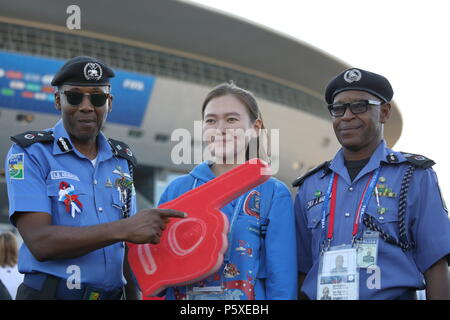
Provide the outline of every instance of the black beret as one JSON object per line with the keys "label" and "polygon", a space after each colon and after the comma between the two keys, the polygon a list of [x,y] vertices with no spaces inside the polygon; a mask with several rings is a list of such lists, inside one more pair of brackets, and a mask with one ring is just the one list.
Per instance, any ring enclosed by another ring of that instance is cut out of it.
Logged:
{"label": "black beret", "polygon": [[114,71],[100,60],[86,56],[77,56],[67,61],[60,69],[54,77],[51,83],[52,86],[60,86],[66,84],[80,86],[101,86],[109,84],[109,78],[115,77]]}
{"label": "black beret", "polygon": [[341,92],[350,90],[365,91],[379,98],[384,102],[390,102],[393,96],[393,90],[391,85],[387,79],[381,75],[360,69],[355,68],[351,68],[344,71],[330,81],[325,92],[325,99],[328,104],[332,104],[335,96]]}

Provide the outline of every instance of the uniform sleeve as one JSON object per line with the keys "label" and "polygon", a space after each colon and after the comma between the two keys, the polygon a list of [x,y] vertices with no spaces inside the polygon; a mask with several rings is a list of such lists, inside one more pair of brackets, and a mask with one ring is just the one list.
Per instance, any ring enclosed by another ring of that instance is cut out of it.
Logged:
{"label": "uniform sleeve", "polygon": [[[420,184],[416,184],[418,197],[416,206],[413,202],[412,207],[416,208],[415,210],[416,219],[413,231],[413,236],[416,243],[416,248],[414,254],[414,258],[419,270],[423,273],[431,267],[435,263],[446,256],[448,261],[450,250],[450,222],[439,188],[436,173],[431,169],[427,169],[420,180]],[[412,181],[414,184],[414,175]]]}
{"label": "uniform sleeve", "polygon": [[18,212],[44,212],[51,215],[51,201],[47,194],[46,176],[37,160],[24,149],[17,145],[13,145],[6,158],[5,169],[5,173],[7,185],[9,204],[9,215],[11,223],[15,226],[14,215]]}
{"label": "uniform sleeve", "polygon": [[270,219],[265,240],[265,244],[266,270],[267,274],[266,283],[266,299],[275,300],[297,299],[297,269],[296,246],[295,221],[293,212],[291,195],[286,186],[280,184],[275,191],[268,217]]}
{"label": "uniform sleeve", "polygon": [[188,175],[183,175],[172,180],[164,190],[160,198],[157,206],[159,207],[161,205],[176,198],[185,193],[191,190],[192,182],[193,184],[193,179]]}
{"label": "uniform sleeve", "polygon": [[301,190],[299,190],[295,198],[294,207],[295,220],[296,224],[297,242],[298,272],[304,273],[308,273],[312,267],[313,263],[311,248],[311,241],[312,237],[311,232],[307,227],[307,223],[306,214],[303,204],[305,203],[301,196]]}

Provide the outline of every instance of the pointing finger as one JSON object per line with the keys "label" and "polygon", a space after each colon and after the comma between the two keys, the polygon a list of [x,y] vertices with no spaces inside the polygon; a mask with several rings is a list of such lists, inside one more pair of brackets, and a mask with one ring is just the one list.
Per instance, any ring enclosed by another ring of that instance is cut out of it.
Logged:
{"label": "pointing finger", "polygon": [[185,218],[187,217],[187,213],[181,211],[170,209],[156,209],[158,214],[162,217],[160,218],[171,218],[169,217],[176,218]]}

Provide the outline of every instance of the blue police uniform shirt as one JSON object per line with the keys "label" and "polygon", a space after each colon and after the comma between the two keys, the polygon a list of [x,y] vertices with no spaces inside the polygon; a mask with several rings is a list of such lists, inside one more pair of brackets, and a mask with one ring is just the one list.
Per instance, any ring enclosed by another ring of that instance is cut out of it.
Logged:
{"label": "blue police uniform shirt", "polygon": [[[22,174],[11,176],[12,170],[5,170],[8,190],[10,222],[14,224],[13,217],[23,212],[43,212],[51,215],[53,225],[73,227],[84,227],[112,222],[122,218],[120,193],[113,183],[122,176],[112,171],[119,169],[123,172],[129,174],[127,159],[115,156],[108,142],[102,133],[97,136],[98,156],[94,167],[90,160],[74,148],[68,152],[61,150],[56,141],[61,137],[71,140],[60,119],[52,130],[55,138],[53,143],[35,143],[25,148],[15,144],[10,149],[6,159],[6,168],[15,165],[23,168]],[[109,291],[119,288],[126,284],[123,274],[124,250],[124,242],[119,242],[76,258],[55,260],[40,262],[33,256],[25,243],[21,247],[19,253],[19,272],[24,273],[40,272],[66,279],[74,272],[69,266],[79,266],[82,283]],[[72,195],[77,195],[78,206],[81,210],[72,217],[70,205],[67,212],[65,203],[59,200],[59,195],[62,188],[62,182],[73,188]],[[131,203],[130,216],[136,212],[136,201],[134,191]]]}
{"label": "blue police uniform shirt", "polygon": [[[338,175],[338,183],[334,236],[330,246],[347,245],[351,243],[353,225],[359,202],[371,172],[380,167],[380,175],[384,188],[390,189],[390,196],[379,196],[380,206],[387,209],[383,215],[379,213],[376,197],[372,194],[365,214],[371,215],[386,232],[398,240],[399,236],[398,206],[399,202],[399,193],[403,176],[409,165],[402,153],[391,151],[382,140],[366,165],[352,182],[345,167],[342,148],[336,155],[329,166],[331,172],[327,173],[321,170],[306,178],[297,193],[294,206],[296,220],[298,243],[298,266],[299,272],[307,274],[301,290],[311,299],[316,299],[316,293],[320,244],[322,235],[327,230],[328,220],[324,230],[321,226],[323,201],[313,201],[319,191],[322,196],[326,194],[332,171]],[[425,288],[423,273],[439,260],[448,256],[450,252],[450,224],[447,212],[441,198],[436,175],[434,170],[417,168],[412,176],[407,198],[406,225],[408,237],[413,239],[416,245],[413,249],[405,252],[399,247],[379,239],[378,263],[381,279],[380,288],[368,289],[374,286],[368,284],[374,271],[360,268],[360,299],[396,299],[407,291]],[[387,160],[387,156],[392,153],[398,158],[398,162],[390,164]],[[361,223],[359,228],[361,232],[367,228]]]}
{"label": "blue police uniform shirt", "polygon": [[[292,197],[287,187],[277,179],[271,178],[266,182],[234,200],[221,209],[230,221],[238,205],[238,215],[231,231],[232,237],[229,243],[230,257],[228,263],[231,267],[224,270],[226,261],[215,274],[193,285],[199,287],[211,287],[224,285],[226,300],[248,300],[252,299],[261,300],[284,300],[297,298],[297,281],[295,220],[293,210]],[[215,176],[207,162],[203,162],[192,170],[189,174],[181,176],[169,184],[161,197],[159,205],[169,201],[215,178]],[[181,299],[186,299],[186,286],[168,288],[165,293],[166,300]],[[264,244],[260,234],[260,226],[265,219],[269,219]],[[212,295],[207,299],[214,299]]]}

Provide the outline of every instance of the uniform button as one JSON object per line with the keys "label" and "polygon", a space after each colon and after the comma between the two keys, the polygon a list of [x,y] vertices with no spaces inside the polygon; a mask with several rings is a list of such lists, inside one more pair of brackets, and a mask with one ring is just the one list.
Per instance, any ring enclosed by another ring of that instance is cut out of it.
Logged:
{"label": "uniform button", "polygon": [[103,208],[101,207],[99,207],[98,210],[99,212],[103,212]]}
{"label": "uniform button", "polygon": [[345,217],[350,217],[350,213],[346,212],[348,213],[345,213]]}
{"label": "uniform button", "polygon": [[355,189],[353,187],[349,187],[348,191],[349,190],[351,192]]}
{"label": "uniform button", "polygon": [[95,186],[96,184],[97,186],[97,180],[95,178],[93,182]]}

